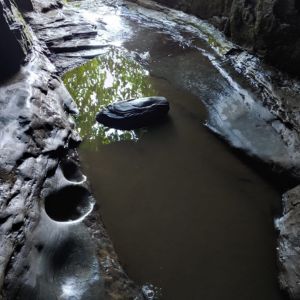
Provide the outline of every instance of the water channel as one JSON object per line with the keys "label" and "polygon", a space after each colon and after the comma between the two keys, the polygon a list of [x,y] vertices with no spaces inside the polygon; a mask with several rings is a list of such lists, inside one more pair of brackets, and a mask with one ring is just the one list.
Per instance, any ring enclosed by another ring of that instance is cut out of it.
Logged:
{"label": "water channel", "polygon": [[[279,289],[277,281],[276,248],[276,235],[273,223],[274,214],[280,212],[280,190],[251,166],[251,161],[242,159],[210,129],[214,123],[210,109],[210,102],[221,103],[229,98],[236,102],[239,97],[249,96],[243,88],[237,89],[224,73],[220,71],[212,59],[217,43],[203,38],[192,39],[189,32],[182,32],[180,37],[166,27],[165,20],[159,22],[158,18],[144,20],[134,4],[118,3],[112,6],[99,1],[75,1],[70,4],[75,5],[97,24],[104,22],[107,36],[101,36],[109,45],[100,55],[63,76],[64,82],[77,103],[80,113],[76,120],[78,130],[83,138],[80,153],[83,169],[91,184],[93,192],[101,209],[103,219],[124,268],[130,277],[139,284],[151,284],[157,288],[157,295],[160,299],[247,300],[280,300],[285,299]],[[106,128],[95,122],[95,114],[104,106],[115,101],[151,95],[165,96],[170,102],[171,109],[167,121],[155,126],[134,131],[123,131]],[[241,113],[241,118],[234,121],[249,126],[249,135],[255,135],[254,121],[255,114],[251,111]],[[148,10],[147,14],[157,15],[155,11]],[[264,115],[263,108],[258,109]]]}

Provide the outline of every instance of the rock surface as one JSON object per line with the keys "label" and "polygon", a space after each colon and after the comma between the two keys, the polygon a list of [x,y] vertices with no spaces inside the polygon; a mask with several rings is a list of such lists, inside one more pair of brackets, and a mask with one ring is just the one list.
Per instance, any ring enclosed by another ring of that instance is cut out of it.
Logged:
{"label": "rock surface", "polygon": [[31,1],[32,0],[15,0],[15,2],[17,5],[20,11],[21,10],[23,12],[33,11],[34,7],[33,9],[33,5]]}
{"label": "rock surface", "polygon": [[61,0],[49,0],[45,1],[41,0],[30,0],[32,3],[35,11],[42,13],[46,13],[53,10],[64,7],[63,6],[63,1]]}
{"label": "rock surface", "polygon": [[300,232],[300,186],[297,187],[289,191],[283,195],[283,216],[275,222],[279,231],[278,254],[281,269],[280,280],[281,286],[287,290],[292,299],[300,299],[300,287],[299,283],[300,265],[299,263],[300,259],[300,246],[299,242]]}
{"label": "rock surface", "polygon": [[[0,219],[0,299],[42,299],[143,299],[142,292],[126,275],[119,263],[111,242],[102,223],[97,207],[91,212],[95,202],[92,197],[85,176],[80,172],[76,148],[80,142],[80,138],[74,129],[74,123],[70,115],[77,112],[76,106],[58,76],[57,70],[44,54],[44,50],[30,28],[14,22],[22,18],[16,7],[6,1],[1,1],[1,5],[5,23],[1,23],[9,37],[5,50],[9,59],[5,63],[10,62],[11,56],[17,55],[16,68],[6,74],[5,81],[0,84]],[[34,9],[38,9],[39,3],[33,2]],[[62,200],[69,200],[63,203],[57,202],[57,197]]]}
{"label": "rock surface", "polygon": [[223,31],[236,42],[240,45],[249,49],[265,57],[267,61],[281,69],[297,76],[300,76],[300,33],[299,29],[300,23],[300,13],[299,2],[294,0],[207,0],[157,0],[157,2],[163,3],[196,15],[201,18],[206,19]]}
{"label": "rock surface", "polygon": [[18,71],[21,65],[24,61],[27,55],[30,51],[31,45],[31,39],[24,20],[13,2],[6,0],[0,0],[0,30],[2,41],[0,45],[0,67],[1,71],[0,76],[0,80],[4,79]]}
{"label": "rock surface", "polygon": [[120,101],[110,105],[101,110],[96,116],[96,120],[100,123],[108,127],[119,129],[131,130],[154,124],[162,120],[167,114],[169,110],[169,104],[165,97],[147,97],[146,98],[142,98],[125,101]]}
{"label": "rock surface", "polygon": [[96,27],[87,20],[86,20],[80,10],[68,6],[60,10],[60,6],[48,1],[34,1],[35,11],[29,12],[25,14],[27,20],[30,24],[39,39],[40,43],[44,44],[45,52],[49,58],[55,65],[60,74],[100,54],[106,45],[97,39],[98,30],[104,27],[101,23]]}

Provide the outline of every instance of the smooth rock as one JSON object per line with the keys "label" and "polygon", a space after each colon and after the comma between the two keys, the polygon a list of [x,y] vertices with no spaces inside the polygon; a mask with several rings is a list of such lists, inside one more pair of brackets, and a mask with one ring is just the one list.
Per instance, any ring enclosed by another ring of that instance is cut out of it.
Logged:
{"label": "smooth rock", "polygon": [[146,97],[132,100],[124,101],[117,102],[108,106],[98,113],[95,119],[100,123],[108,127],[119,129],[124,129],[129,130],[143,127],[158,122],[166,116],[169,110],[169,104],[166,98],[162,97]]}

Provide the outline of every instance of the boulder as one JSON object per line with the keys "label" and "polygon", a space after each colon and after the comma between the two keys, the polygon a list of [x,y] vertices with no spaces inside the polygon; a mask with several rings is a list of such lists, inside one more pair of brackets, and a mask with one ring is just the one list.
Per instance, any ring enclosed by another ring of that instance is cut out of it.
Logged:
{"label": "boulder", "polygon": [[167,114],[169,110],[169,104],[166,98],[162,97],[145,97],[147,98],[142,98],[124,101],[120,101],[110,105],[103,109],[97,114],[96,119],[98,122],[108,127],[119,129],[128,130],[140,128],[148,125],[153,124],[163,119]]}

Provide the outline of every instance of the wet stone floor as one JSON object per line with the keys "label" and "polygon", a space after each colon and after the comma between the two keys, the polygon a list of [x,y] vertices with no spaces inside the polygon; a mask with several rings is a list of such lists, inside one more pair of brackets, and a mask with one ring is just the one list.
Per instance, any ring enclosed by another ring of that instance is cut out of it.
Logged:
{"label": "wet stone floor", "polygon": [[[223,77],[202,53],[194,48],[188,48],[160,31],[124,20],[126,30],[131,27],[133,34],[121,41],[121,45],[111,45],[103,54],[62,76],[65,84],[77,103],[80,113],[76,120],[77,128],[84,140],[80,148],[80,154],[84,172],[89,180],[101,211],[104,222],[112,239],[121,262],[128,275],[140,285],[151,284],[157,288],[157,298],[175,300],[179,299],[228,300],[283,300],[277,281],[276,250],[276,235],[273,224],[274,214],[280,212],[280,192],[252,168],[250,163],[241,159],[205,125],[209,117],[208,99],[226,95],[234,96]],[[165,96],[170,102],[171,109],[167,121],[155,126],[134,131],[122,131],[107,128],[95,122],[95,114],[104,106],[115,101],[151,95]]]}

